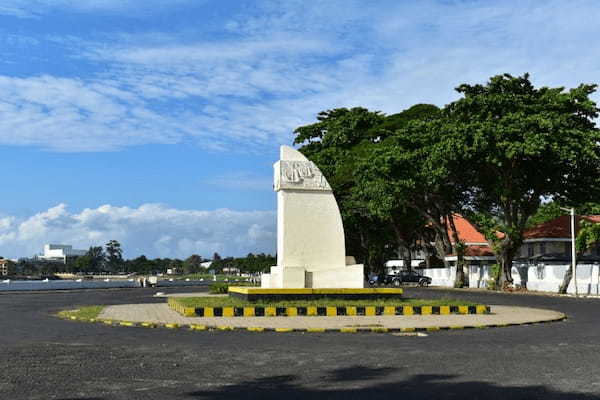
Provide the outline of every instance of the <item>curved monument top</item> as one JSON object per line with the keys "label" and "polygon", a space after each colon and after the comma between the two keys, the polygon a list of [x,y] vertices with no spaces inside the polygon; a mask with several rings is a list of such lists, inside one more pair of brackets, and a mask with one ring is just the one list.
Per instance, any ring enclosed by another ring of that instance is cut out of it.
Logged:
{"label": "curved monument top", "polygon": [[292,190],[319,191],[332,191],[331,187],[322,173],[315,164],[298,151],[288,146],[280,146],[280,159],[274,166],[274,191],[291,189]]}
{"label": "curved monument top", "polygon": [[280,145],[280,160],[293,161],[309,161],[304,155],[295,149],[289,146],[282,145],[281,147]]}

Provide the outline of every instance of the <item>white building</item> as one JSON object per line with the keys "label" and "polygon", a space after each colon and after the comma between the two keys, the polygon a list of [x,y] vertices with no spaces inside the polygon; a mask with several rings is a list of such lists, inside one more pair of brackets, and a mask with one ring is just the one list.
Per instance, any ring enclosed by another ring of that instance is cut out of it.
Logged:
{"label": "white building", "polygon": [[56,261],[66,263],[67,257],[84,256],[87,252],[87,250],[79,250],[73,249],[72,245],[52,244],[45,244],[43,254],[37,256],[37,259],[49,261]]}

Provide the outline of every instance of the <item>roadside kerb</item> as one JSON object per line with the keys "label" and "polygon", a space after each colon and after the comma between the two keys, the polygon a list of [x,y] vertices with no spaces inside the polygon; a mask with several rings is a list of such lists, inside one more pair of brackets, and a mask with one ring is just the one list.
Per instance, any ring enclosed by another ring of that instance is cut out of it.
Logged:
{"label": "roadside kerb", "polygon": [[428,332],[458,330],[497,328],[539,324],[562,321],[566,319],[566,314],[562,316],[544,321],[482,325],[448,326],[413,327],[401,328],[373,327],[353,327],[331,328],[280,328],[258,327],[240,327],[224,325],[208,325],[186,324],[164,323],[120,321],[71,317],[65,319],[73,321],[86,322],[100,322],[111,326],[130,327],[153,328],[180,329],[186,329],[192,331],[239,331],[288,333],[292,332],[299,333],[395,333]]}
{"label": "roadside kerb", "polygon": [[175,298],[168,298],[168,304],[171,309],[186,317],[250,317],[254,316],[279,317],[314,316],[326,316],[330,317],[343,316],[369,316],[392,315],[438,315],[461,314],[484,314],[490,312],[490,307],[485,305],[469,306],[465,305],[451,306],[368,306],[361,307],[353,306],[335,306],[279,307],[263,307],[255,306],[233,307],[187,307],[178,302]]}

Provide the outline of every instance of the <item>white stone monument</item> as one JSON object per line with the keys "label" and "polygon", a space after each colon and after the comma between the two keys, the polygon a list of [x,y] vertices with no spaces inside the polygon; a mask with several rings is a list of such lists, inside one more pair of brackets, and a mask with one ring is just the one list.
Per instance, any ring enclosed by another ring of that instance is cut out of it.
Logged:
{"label": "white stone monument", "polygon": [[326,179],[314,163],[310,161],[299,152],[288,146],[280,146],[280,160],[274,164],[274,189],[277,193],[278,212],[277,217],[277,266],[271,267],[270,274],[263,274],[261,280],[261,288],[363,288],[363,265],[347,265],[347,259],[354,264],[354,257],[346,257],[344,231],[340,212],[331,188]]}

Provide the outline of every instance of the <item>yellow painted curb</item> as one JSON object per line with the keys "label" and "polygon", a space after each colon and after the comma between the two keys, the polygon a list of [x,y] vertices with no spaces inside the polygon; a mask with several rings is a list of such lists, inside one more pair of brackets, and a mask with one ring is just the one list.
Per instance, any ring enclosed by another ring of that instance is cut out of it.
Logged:
{"label": "yellow painted curb", "polygon": [[243,310],[243,316],[246,317],[250,317],[255,316],[255,307],[244,307]]}
{"label": "yellow painted curb", "polygon": [[431,315],[432,313],[432,306],[422,306],[421,309],[421,315]]}
{"label": "yellow painted curb", "polygon": [[426,330],[429,331],[438,331],[441,329],[438,327],[427,327]]}
{"label": "yellow painted curb", "polygon": [[327,330],[324,328],[307,328],[306,331],[307,332],[317,333],[318,332],[324,332]]}
{"label": "yellow painted curb", "polygon": [[292,332],[295,330],[292,328],[275,328],[275,332]]}
{"label": "yellow painted curb", "polygon": [[194,325],[190,325],[190,329],[193,330],[202,331],[207,330],[207,327],[203,325],[199,325],[193,324]]}
{"label": "yellow painted curb", "polygon": [[440,306],[440,315],[449,315],[450,313],[450,307],[448,306]]}
{"label": "yellow painted curb", "polygon": [[388,332],[388,328],[382,327],[374,327],[370,329],[370,331],[376,333],[384,333]]}
{"label": "yellow painted curb", "polygon": [[225,317],[233,317],[234,315],[234,308],[232,307],[223,307],[222,310],[222,316]]}
{"label": "yellow painted curb", "polygon": [[170,329],[178,329],[180,327],[179,324],[173,323],[168,323],[164,324],[164,327]]}
{"label": "yellow painted curb", "polygon": [[358,331],[358,329],[356,328],[352,328],[348,327],[346,328],[340,328],[340,332],[345,333],[357,333]]}
{"label": "yellow painted curb", "polygon": [[406,328],[401,328],[400,331],[403,332],[415,332],[416,329],[413,327],[404,327]]}
{"label": "yellow painted curb", "polygon": [[265,316],[276,316],[276,308],[274,307],[265,307],[265,312],[264,310]]}
{"label": "yellow painted curb", "polygon": [[286,313],[288,317],[298,316],[297,315],[297,307],[287,307],[286,309]]}
{"label": "yellow painted curb", "polygon": [[128,321],[120,321],[119,324],[120,326],[124,326],[131,327],[136,325],[132,322]]}
{"label": "yellow painted curb", "polygon": [[260,332],[264,331],[264,328],[262,327],[247,327],[247,330],[250,331],[256,332]]}
{"label": "yellow painted curb", "polygon": [[220,330],[232,330],[235,328],[231,326],[217,326],[216,328]]}

